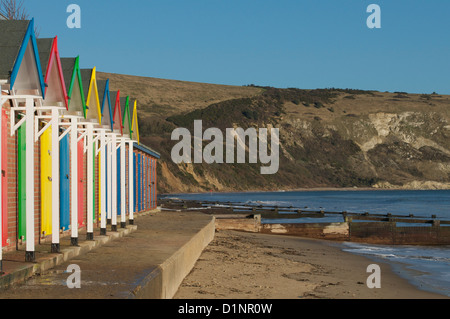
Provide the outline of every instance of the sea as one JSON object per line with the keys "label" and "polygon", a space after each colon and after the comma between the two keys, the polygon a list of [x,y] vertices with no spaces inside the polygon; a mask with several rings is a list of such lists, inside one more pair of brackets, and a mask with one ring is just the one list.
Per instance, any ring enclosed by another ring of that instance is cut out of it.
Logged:
{"label": "sea", "polygon": [[[192,200],[219,202],[231,202],[235,204],[254,204],[266,206],[291,206],[314,211],[320,210],[332,212],[344,212],[361,213],[402,215],[407,216],[412,215],[429,219],[433,216],[439,220],[450,220],[450,190],[325,190],[323,191],[289,191],[267,192],[218,193],[196,194],[171,194],[164,197]],[[374,261],[384,262],[390,264],[394,272],[398,274],[420,289],[436,293],[450,297],[450,246],[397,246],[364,244],[347,242],[345,243],[336,243],[343,251],[368,257]],[[313,218],[262,220],[263,223],[280,223],[287,222],[291,223],[316,222],[343,222],[341,215],[331,215],[319,220]]]}

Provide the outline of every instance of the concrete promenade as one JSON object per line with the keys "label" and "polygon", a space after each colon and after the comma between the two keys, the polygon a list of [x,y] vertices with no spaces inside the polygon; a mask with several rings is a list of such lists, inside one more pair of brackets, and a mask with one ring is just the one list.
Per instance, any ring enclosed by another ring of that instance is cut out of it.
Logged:
{"label": "concrete promenade", "polygon": [[[0,299],[169,299],[173,297],[182,281],[191,270],[205,247],[213,240],[215,231],[214,217],[194,212],[158,212],[143,213],[135,218],[134,225],[128,225],[126,229],[119,229],[116,233],[108,231],[106,236],[100,236],[98,228],[94,234],[94,241],[84,241],[85,235],[81,233],[79,247],[70,247],[70,238],[61,241],[61,254],[50,254],[50,243],[37,246],[36,263],[25,263],[23,251],[5,253],[3,265],[5,274],[0,277]],[[66,272],[68,266],[73,264],[79,266],[81,271],[81,288],[68,289],[67,280],[71,274]]]}

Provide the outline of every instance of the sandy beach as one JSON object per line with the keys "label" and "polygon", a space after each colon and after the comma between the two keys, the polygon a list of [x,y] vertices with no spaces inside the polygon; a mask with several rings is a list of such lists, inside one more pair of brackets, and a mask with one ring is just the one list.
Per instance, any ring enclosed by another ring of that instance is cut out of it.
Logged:
{"label": "sandy beach", "polygon": [[232,231],[218,231],[214,240],[205,250],[189,275],[185,278],[174,299],[438,299],[447,297],[418,289],[393,271],[388,264],[378,264],[381,268],[381,289],[368,289],[366,282],[370,274],[366,272],[368,266],[375,263],[368,258],[344,252],[331,242],[286,236],[255,234]]}

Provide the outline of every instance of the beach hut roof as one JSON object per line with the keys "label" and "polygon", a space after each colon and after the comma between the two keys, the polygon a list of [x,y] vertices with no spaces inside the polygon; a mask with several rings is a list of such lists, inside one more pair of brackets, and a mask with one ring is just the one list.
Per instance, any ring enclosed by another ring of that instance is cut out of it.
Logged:
{"label": "beach hut roof", "polygon": [[45,103],[62,103],[68,110],[68,100],[65,81],[58,49],[57,41],[57,37],[53,38],[43,39],[37,39],[38,48],[41,66],[43,73],[46,86],[45,91]]}
{"label": "beach hut roof", "polygon": [[123,134],[122,123],[121,103],[120,94],[120,89],[119,91],[115,91],[111,92],[110,93],[111,100],[114,106],[113,109],[114,109],[112,113],[113,117],[113,130],[117,130],[120,131],[121,136]]}
{"label": "beach hut roof", "polygon": [[86,96],[89,92],[90,86],[91,86],[91,82],[93,71],[93,69],[80,69],[81,79],[82,79],[83,93],[84,91]]}
{"label": "beach hut roof", "polygon": [[34,19],[30,21],[26,20],[19,21],[15,20],[0,20],[0,79],[9,81],[10,86],[10,90],[37,90],[44,98],[45,92],[45,86],[34,29]]}
{"label": "beach hut roof", "polygon": [[125,110],[129,102],[129,96],[125,96],[127,97],[120,97],[120,107],[122,116],[122,120],[123,122],[123,118],[125,114]]}
{"label": "beach hut roof", "polygon": [[99,97],[98,88],[96,77],[96,69],[95,67],[92,69],[81,69],[81,73],[83,89],[84,92],[87,92],[86,101],[86,107],[87,109],[86,118],[94,120],[99,124],[101,124],[102,117],[101,114],[101,106]]}
{"label": "beach hut roof", "polygon": [[46,74],[46,70],[48,69],[49,62],[52,51],[53,43],[53,39],[51,38],[46,38],[44,39],[37,39],[38,48],[39,56],[41,64],[41,68],[44,75]]}
{"label": "beach hut roof", "polygon": [[76,58],[61,58],[61,63],[66,87],[69,98],[70,98],[69,90],[72,82],[73,74],[74,76],[75,66]]}
{"label": "beach hut roof", "polygon": [[113,103],[109,89],[109,79],[105,80],[97,81],[99,96],[101,103],[102,125],[107,126],[111,130],[113,130],[113,125],[112,108],[111,103]]}
{"label": "beach hut roof", "polygon": [[139,150],[157,159],[160,159],[161,157],[160,153],[159,153],[155,151],[149,147],[145,145],[141,144],[135,144],[134,147],[137,150]]}
{"label": "beach hut roof", "polygon": [[137,111],[137,101],[138,100],[134,99],[132,104],[133,106],[132,125],[131,132],[132,136],[131,138],[139,144],[140,141],[139,134],[138,116]]}
{"label": "beach hut roof", "polygon": [[107,81],[105,80],[99,80],[98,79],[97,84],[98,93],[100,101],[102,101],[105,96],[106,87]]}
{"label": "beach hut roof", "polygon": [[85,94],[83,88],[83,82],[81,76],[81,71],[79,67],[79,57],[74,58],[61,58],[61,62],[65,84],[67,89],[67,93],[69,101],[69,111],[82,112],[84,117],[86,117],[86,103]]}
{"label": "beach hut roof", "polygon": [[127,135],[131,138],[132,133],[131,132],[131,127],[130,106],[130,97],[128,96],[125,98],[121,98],[121,105],[122,125],[122,133],[123,135]]}

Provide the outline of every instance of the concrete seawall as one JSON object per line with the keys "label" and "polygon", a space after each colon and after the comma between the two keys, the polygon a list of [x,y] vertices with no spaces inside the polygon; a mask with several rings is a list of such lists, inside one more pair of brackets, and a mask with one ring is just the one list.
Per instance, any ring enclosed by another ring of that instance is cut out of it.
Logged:
{"label": "concrete seawall", "polygon": [[[112,235],[104,238],[97,235],[100,230],[95,230],[96,245],[92,242],[81,242],[81,247],[68,247],[70,243],[63,242],[61,254],[49,254],[50,244],[39,245],[40,252],[38,262],[33,264],[24,262],[22,252],[17,252],[21,259],[14,258],[17,253],[9,253],[5,255],[6,274],[0,277],[0,283],[5,284],[0,289],[0,299],[169,299],[174,296],[183,280],[190,272],[205,248],[215,237],[215,217],[195,212],[155,212],[135,217],[135,225],[127,226],[127,230],[121,230],[117,233],[107,232]],[[66,270],[71,263],[79,266],[81,273],[81,289],[68,289],[67,282],[69,275]],[[66,249],[72,252],[66,253]]]}
{"label": "concrete seawall", "polygon": [[184,279],[190,272],[203,251],[214,238],[215,230],[215,220],[213,217],[210,222],[199,231],[187,242],[179,249],[154,270],[139,283],[137,287],[130,296],[130,298],[143,299],[171,299],[176,293],[180,285]]}
{"label": "concrete seawall", "polygon": [[[12,251],[7,253],[4,257],[4,267],[5,273],[0,278],[0,289],[6,289],[13,285],[22,283],[34,276],[43,274],[66,262],[99,248],[113,240],[126,236],[137,230],[137,226],[130,225],[126,228],[120,229],[116,232],[110,232],[105,236],[96,236],[93,241],[80,240],[79,245],[75,247],[69,244],[70,239],[64,238],[61,241],[62,248],[60,254],[55,254],[49,253],[50,243],[38,245],[36,251],[37,259],[35,263],[27,263],[23,261],[23,251]],[[79,234],[85,236],[84,232]]]}

